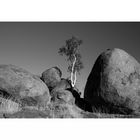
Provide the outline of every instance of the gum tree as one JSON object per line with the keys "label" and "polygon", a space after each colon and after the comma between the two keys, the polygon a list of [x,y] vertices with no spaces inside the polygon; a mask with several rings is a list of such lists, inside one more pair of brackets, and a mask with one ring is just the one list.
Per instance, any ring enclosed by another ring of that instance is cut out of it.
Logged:
{"label": "gum tree", "polygon": [[80,70],[83,68],[83,64],[81,60],[81,55],[79,50],[79,46],[82,44],[82,40],[79,39],[73,36],[71,37],[73,38],[71,38],[67,40],[66,39],[65,45],[60,48],[59,49],[58,53],[63,56],[63,55],[66,56],[66,59],[68,63],[68,71],[70,74],[70,79],[72,87],[74,87],[76,83],[77,77],[77,73],[80,74]]}

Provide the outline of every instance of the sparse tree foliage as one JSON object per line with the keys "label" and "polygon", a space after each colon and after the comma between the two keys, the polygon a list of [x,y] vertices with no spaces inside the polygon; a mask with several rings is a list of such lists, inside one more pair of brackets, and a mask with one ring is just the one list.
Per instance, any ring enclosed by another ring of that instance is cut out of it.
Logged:
{"label": "sparse tree foliage", "polygon": [[66,44],[60,48],[59,49],[58,53],[61,55],[65,55],[69,64],[68,67],[68,72],[70,72],[71,82],[72,87],[74,87],[76,83],[77,77],[77,73],[80,74],[80,70],[83,68],[83,64],[81,60],[81,55],[79,50],[79,46],[82,44],[82,40],[80,40],[77,38],[73,36],[72,37],[71,39],[66,40]]}

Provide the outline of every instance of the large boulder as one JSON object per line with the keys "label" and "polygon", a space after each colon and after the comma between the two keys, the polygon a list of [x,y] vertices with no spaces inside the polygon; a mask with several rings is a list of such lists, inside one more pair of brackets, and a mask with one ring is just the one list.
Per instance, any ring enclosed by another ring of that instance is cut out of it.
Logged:
{"label": "large boulder", "polygon": [[43,80],[50,90],[52,90],[61,80],[62,73],[60,69],[57,67],[53,67],[43,72],[41,78]]}
{"label": "large boulder", "polygon": [[84,98],[89,102],[92,104],[93,110],[112,113],[118,113],[127,114],[140,111],[140,65],[134,58],[124,51],[120,49],[108,49],[108,50],[102,53],[97,59],[88,78],[85,89],[84,94]]}
{"label": "large boulder", "polygon": [[47,87],[44,82],[41,81],[38,77],[23,69],[13,65],[0,65],[0,94],[3,94],[3,96],[7,96],[7,94],[10,96],[14,97],[17,99],[22,100],[25,104],[26,105],[34,103],[39,105],[43,104],[42,105],[49,103],[50,99],[49,89]]}

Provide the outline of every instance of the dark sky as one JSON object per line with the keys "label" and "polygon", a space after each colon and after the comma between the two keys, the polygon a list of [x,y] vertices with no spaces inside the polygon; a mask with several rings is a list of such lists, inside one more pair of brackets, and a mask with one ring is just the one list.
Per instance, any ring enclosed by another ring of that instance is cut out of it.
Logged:
{"label": "dark sky", "polygon": [[140,62],[140,23],[111,23],[83,22],[78,22],[80,23],[72,22],[71,23],[67,22],[63,23],[59,22],[45,22],[39,23],[35,22],[31,23],[29,22],[19,23],[21,22],[13,23],[10,22],[8,23],[1,22],[0,25],[0,64],[11,64],[19,66],[35,74],[39,75],[45,70],[53,66],[57,66],[61,69],[63,73],[63,77],[67,77],[68,73],[67,72],[67,63],[63,56],[58,55],[58,50],[61,46],[65,44],[65,40],[71,38],[72,34],[76,36],[83,40],[83,44],[80,47],[81,52],[82,56],[82,60],[84,64],[84,68],[81,72],[81,74],[78,78],[77,85],[81,91],[83,91],[87,78],[91,70],[96,59],[100,53],[109,48],[119,48],[123,49],[129,53],[133,56]]}

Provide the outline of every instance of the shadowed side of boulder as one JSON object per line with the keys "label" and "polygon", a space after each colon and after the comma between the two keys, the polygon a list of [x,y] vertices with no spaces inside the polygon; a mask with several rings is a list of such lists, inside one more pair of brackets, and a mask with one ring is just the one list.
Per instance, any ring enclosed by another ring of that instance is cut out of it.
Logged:
{"label": "shadowed side of boulder", "polygon": [[80,93],[79,93],[75,90],[71,88],[66,89],[71,92],[75,99],[75,104],[81,109],[85,111],[92,112],[92,107],[90,103],[83,98],[80,97]]}
{"label": "shadowed side of boulder", "polygon": [[129,114],[139,111],[140,107],[140,65],[134,58],[124,51],[120,49],[108,49],[108,50],[102,53],[97,59],[89,76],[86,85],[84,93],[84,96],[85,100],[86,100],[92,104],[93,111],[102,112],[114,113]]}

